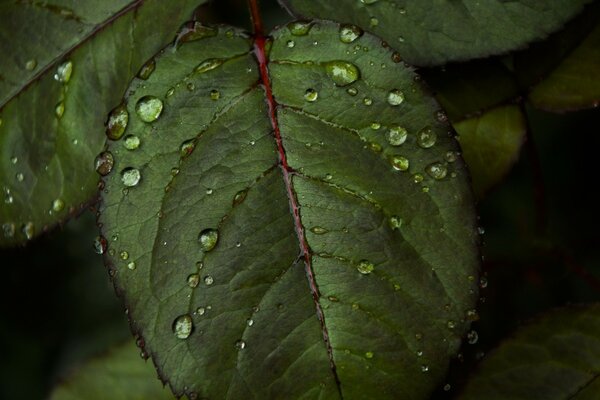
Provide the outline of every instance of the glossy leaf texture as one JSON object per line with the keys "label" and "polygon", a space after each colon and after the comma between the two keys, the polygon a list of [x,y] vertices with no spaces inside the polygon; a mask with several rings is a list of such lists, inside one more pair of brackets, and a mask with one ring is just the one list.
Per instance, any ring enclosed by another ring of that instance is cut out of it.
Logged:
{"label": "glossy leaf texture", "polygon": [[57,386],[50,396],[50,400],[102,400],[106,399],[117,400],[175,400],[169,389],[164,387],[156,376],[156,371],[151,363],[142,359],[134,343],[128,343],[111,349],[107,354],[89,361]]}
{"label": "glossy leaf texture", "polygon": [[484,359],[479,370],[468,382],[466,387],[459,399],[464,400],[474,399],[505,400],[590,400],[600,398],[600,309],[598,303],[585,306],[573,306],[552,311],[519,330],[514,336],[504,342]]}
{"label": "glossy leaf texture", "polygon": [[109,109],[122,97],[128,83],[145,61],[173,38],[177,30],[202,0],[185,0],[180,2],[111,0],[102,2],[87,0],[72,2],[67,6],[44,2],[22,1],[3,1],[0,5],[0,135],[0,226],[0,245],[16,244],[32,238],[75,212],[94,196],[98,180],[93,167],[93,158],[105,143],[104,126]]}
{"label": "glossy leaf texture", "polygon": [[[478,293],[478,240],[473,201],[467,173],[446,118],[414,72],[376,38],[355,28],[330,22],[296,22],[273,32],[268,48],[272,103],[262,80],[252,38],[235,28],[197,26],[196,40],[178,42],[155,57],[156,69],[146,81],[134,79],[124,103],[130,119],[122,140],[111,141],[101,159],[112,159],[112,172],[105,176],[100,218],[110,272],[126,302],[134,331],[140,334],[161,375],[177,394],[213,398],[240,399],[302,398],[311,399],[423,399],[436,388],[473,317]],[[277,114],[271,122],[269,104]],[[278,148],[276,126],[282,140]]]}
{"label": "glossy leaf texture", "polygon": [[457,131],[463,154],[473,180],[473,188],[478,198],[483,198],[486,192],[502,180],[518,159],[521,148],[525,140],[527,129],[526,117],[520,106],[510,104],[491,109],[478,116],[466,119],[452,124]]}
{"label": "glossy leaf texture", "polygon": [[551,33],[558,30],[570,19],[579,13],[590,0],[562,0],[534,1],[520,0],[516,1],[494,0],[484,1],[474,0],[452,1],[422,0],[279,0],[295,16],[300,18],[324,18],[351,23],[367,28],[384,39],[393,47],[398,49],[408,63],[421,66],[441,65],[451,61],[460,61],[500,54],[523,48],[530,43],[545,38]]}

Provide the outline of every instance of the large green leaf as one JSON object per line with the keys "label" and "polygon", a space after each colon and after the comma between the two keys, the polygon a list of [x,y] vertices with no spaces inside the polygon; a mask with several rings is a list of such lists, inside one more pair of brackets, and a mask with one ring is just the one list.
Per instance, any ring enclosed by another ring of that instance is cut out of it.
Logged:
{"label": "large green leaf", "polygon": [[[252,39],[234,28],[197,26],[199,40],[176,43],[155,58],[156,69],[146,81],[134,79],[124,104],[130,120],[123,140],[111,142],[99,159],[100,170],[106,174],[100,220],[107,245],[107,260],[119,291],[124,295],[134,329],[144,337],[147,351],[176,393],[196,393],[201,397],[237,399],[308,398],[423,399],[437,386],[475,313],[477,295],[478,239],[472,197],[465,168],[446,118],[413,72],[374,36],[329,22],[293,23],[273,33],[268,64],[274,102],[261,80]],[[269,118],[269,106],[277,116]]]}
{"label": "large green leaf", "polygon": [[56,387],[51,395],[49,400],[103,400],[107,399],[116,400],[174,400],[172,393],[160,383],[156,376],[156,371],[150,363],[146,363],[140,356],[140,352],[132,342],[113,349],[103,356],[91,360],[70,376],[66,380]]}
{"label": "large green leaf", "polygon": [[74,212],[94,195],[97,182],[92,163],[94,155],[102,148],[105,138],[103,125],[109,110],[123,94],[131,78],[148,58],[174,37],[176,30],[202,0],[185,0],[176,2],[131,0],[92,1],[86,0],[61,4],[33,1],[1,1],[0,9],[0,182],[2,193],[0,212],[0,245],[15,244],[31,238]]}
{"label": "large green leaf", "polygon": [[326,18],[367,27],[401,52],[404,59],[413,65],[440,65],[450,61],[459,61],[499,54],[525,47],[528,43],[544,38],[561,27],[567,21],[581,11],[583,6],[592,0],[550,0],[542,1],[520,0],[515,1],[497,0],[472,0],[450,1],[428,0],[278,0],[298,17]]}
{"label": "large green leaf", "polygon": [[483,361],[479,370],[469,381],[460,399],[517,400],[590,400],[600,398],[600,305],[595,305],[569,307],[552,311],[517,332],[514,337],[505,341]]}

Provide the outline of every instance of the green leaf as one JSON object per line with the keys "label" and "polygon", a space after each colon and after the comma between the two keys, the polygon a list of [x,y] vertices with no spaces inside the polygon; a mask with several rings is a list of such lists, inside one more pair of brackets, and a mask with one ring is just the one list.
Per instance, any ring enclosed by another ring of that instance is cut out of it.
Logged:
{"label": "green leaf", "polygon": [[481,1],[477,0],[450,1],[424,0],[328,0],[278,0],[296,16],[310,18],[326,18],[355,24],[367,28],[384,39],[394,48],[398,49],[403,58],[410,64],[423,66],[444,64],[450,61],[459,61],[499,54],[522,48],[534,41],[542,39],[560,28],[580,11],[589,0],[548,0],[543,2],[523,0],[514,1],[496,0]]}
{"label": "green leaf", "polygon": [[[119,291],[123,294],[135,331],[141,334],[158,368],[177,394],[198,393],[199,397],[236,399],[315,398],[423,399],[439,384],[468,327],[477,298],[478,238],[472,197],[464,165],[444,114],[410,68],[401,63],[376,37],[329,22],[295,23],[275,31],[269,45],[269,71],[275,103],[265,92],[255,54],[261,58],[260,44],[234,28],[201,28],[205,39],[176,44],[155,57],[156,69],[147,81],[133,80],[124,104],[130,117],[124,139],[110,142],[102,160],[113,159],[112,171],[106,177],[99,220],[107,243],[107,260]],[[128,150],[127,140],[140,143],[136,150]],[[277,112],[272,123],[269,116],[269,105]]]}
{"label": "green leaf", "polygon": [[131,78],[148,58],[173,38],[176,30],[202,0],[186,0],[177,2],[112,0],[100,1],[74,1],[70,8],[43,2],[25,1],[3,2],[0,6],[0,146],[0,178],[2,194],[0,212],[0,245],[16,244],[31,238],[75,212],[94,196],[98,179],[93,170],[93,158],[104,145],[103,125],[109,110],[123,94]]}
{"label": "green leaf", "polygon": [[91,360],[74,373],[53,390],[49,400],[145,400],[149,399],[156,400],[174,400],[174,397],[168,388],[165,388],[157,378],[156,371],[151,364],[140,358],[140,352],[133,343],[128,343],[114,348],[103,356]]}
{"label": "green leaf", "polygon": [[476,399],[505,400],[578,400],[597,399],[600,395],[600,304],[569,307],[552,311],[519,330],[513,337],[505,341],[495,350],[485,358],[476,374],[469,380],[463,393],[459,398],[463,400]]}
{"label": "green leaf", "polygon": [[489,110],[481,115],[458,122],[453,125],[458,133],[464,158],[469,168],[473,181],[473,188],[478,198],[482,198],[485,193],[505,176],[518,158],[521,147],[524,141],[527,129],[526,119],[520,107],[516,105],[506,105]]}

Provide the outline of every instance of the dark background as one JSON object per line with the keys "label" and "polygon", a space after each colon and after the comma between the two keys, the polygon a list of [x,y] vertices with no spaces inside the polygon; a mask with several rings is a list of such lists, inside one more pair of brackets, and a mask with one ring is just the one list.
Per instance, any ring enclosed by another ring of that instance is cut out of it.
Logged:
{"label": "dark background", "polygon": [[[571,303],[590,302],[600,300],[600,218],[598,197],[592,194],[600,180],[600,109],[558,115],[526,108],[531,129],[518,161],[507,177],[480,202],[478,210],[484,230],[483,272],[490,284],[481,292],[480,319],[472,326],[479,334],[479,341],[473,345],[465,344],[460,357],[453,361],[447,383],[452,386],[449,392],[439,389],[434,398],[447,398],[458,392],[462,384],[481,358],[524,321],[551,308]],[[131,337],[122,304],[116,296],[101,257],[93,252],[92,243],[98,233],[93,212],[87,211],[78,218],[20,248],[0,250],[1,275],[0,286],[0,399],[39,399],[47,397],[53,385],[85,359]],[[202,8],[203,21],[229,23],[250,28],[244,0],[223,0]],[[272,1],[262,0],[267,29],[291,19]]]}

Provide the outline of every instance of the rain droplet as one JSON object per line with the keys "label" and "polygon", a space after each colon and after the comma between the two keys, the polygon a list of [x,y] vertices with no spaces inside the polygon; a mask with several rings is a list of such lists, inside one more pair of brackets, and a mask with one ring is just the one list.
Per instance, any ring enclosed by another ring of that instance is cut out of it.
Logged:
{"label": "rain droplet", "polygon": [[193,151],[195,147],[195,141],[196,140],[193,139],[183,142],[180,148],[180,153],[181,157],[186,157],[190,155]]}
{"label": "rain droplet", "polygon": [[328,233],[328,230],[324,228],[319,226],[316,226],[312,228],[311,227],[310,231],[315,234],[323,234]]}
{"label": "rain droplet", "polygon": [[424,374],[425,373],[429,371],[429,366],[427,365],[423,365],[421,366],[421,370]]}
{"label": "rain droplet", "polygon": [[187,278],[187,282],[188,286],[192,288],[196,288],[198,286],[199,282],[200,279],[199,274],[190,274]]}
{"label": "rain droplet", "polygon": [[372,104],[373,102],[371,98],[369,98],[365,97],[363,100],[363,104],[367,106],[373,105]]}
{"label": "rain droplet", "polygon": [[436,162],[431,164],[426,167],[426,172],[432,177],[437,180],[440,180],[446,177],[447,173],[447,167],[442,164],[438,162]]}
{"label": "rain droplet", "polygon": [[188,82],[186,86],[188,90],[189,91],[191,92],[195,90],[195,84],[192,82]]}
{"label": "rain droplet", "polygon": [[446,392],[451,390],[451,385],[449,384],[445,384],[443,388],[444,392],[445,390]]}
{"label": "rain droplet", "polygon": [[414,183],[418,183],[422,182],[424,178],[422,174],[421,174],[418,173],[413,175],[413,179]]}
{"label": "rain droplet", "polygon": [[352,25],[341,25],[339,32],[340,37],[340,41],[344,43],[351,43],[363,35],[362,29],[356,26]]}
{"label": "rain droplet", "polygon": [[288,40],[286,44],[288,48],[293,48],[295,46],[295,42],[292,40]]}
{"label": "rain droplet", "polygon": [[416,353],[417,357],[421,357],[423,356],[423,352],[422,350],[418,350]]}
{"label": "rain droplet", "polygon": [[107,246],[107,243],[106,239],[102,236],[97,236],[94,241],[93,246],[94,249],[97,254],[104,254],[106,250]]}
{"label": "rain droplet", "polygon": [[360,77],[360,71],[357,66],[353,64],[346,61],[337,60],[335,61],[330,61],[325,64],[326,71],[328,75],[332,80],[336,86],[344,87],[350,84],[357,81]]}
{"label": "rain droplet", "polygon": [[287,27],[291,34],[295,36],[304,36],[308,34],[312,27],[312,25],[310,22],[300,21],[295,21],[288,24]]}
{"label": "rain droplet", "polygon": [[19,172],[15,176],[18,182],[23,182],[24,178],[24,174]]}
{"label": "rain droplet", "polygon": [[106,125],[106,134],[109,139],[113,140],[117,140],[121,138],[126,128],[128,123],[129,115],[125,104],[121,104],[110,112]]}
{"label": "rain droplet", "polygon": [[246,345],[245,341],[241,340],[236,341],[235,346],[236,349],[241,350],[245,348],[246,346]]}
{"label": "rain droplet", "polygon": [[54,75],[54,79],[62,83],[68,83],[71,77],[73,69],[73,64],[71,61],[67,61],[58,66],[56,73]]}
{"label": "rain droplet", "polygon": [[246,320],[248,326],[250,327],[253,326],[254,322],[253,319],[249,318],[248,320],[247,318],[247,322]]}
{"label": "rain droplet", "polygon": [[370,274],[375,268],[374,264],[366,260],[361,260],[357,266],[357,270],[362,274]]}
{"label": "rain droplet", "polygon": [[213,89],[210,93],[210,99],[214,101],[218,100],[220,98],[220,94],[219,90]]}
{"label": "rain droplet", "polygon": [[127,135],[124,139],[124,147],[128,150],[135,150],[139,147],[140,143],[140,138],[134,135]]}
{"label": "rain droplet", "polygon": [[105,176],[110,173],[113,167],[114,163],[114,158],[111,152],[106,151],[99,154],[96,158],[94,164],[96,172],[102,176]]}
{"label": "rain droplet", "polygon": [[162,112],[163,108],[163,102],[155,96],[144,96],[137,101],[135,108],[136,112],[142,121],[147,122],[152,122],[158,119]]}
{"label": "rain droplet", "polygon": [[307,89],[304,95],[304,99],[309,102],[315,102],[318,98],[318,92],[311,88],[310,88],[308,89]]}
{"label": "rain droplet", "polygon": [[480,285],[479,283],[481,289],[487,288],[488,284],[488,282],[487,278],[482,276],[480,279]]}
{"label": "rain droplet", "polygon": [[475,309],[470,309],[472,310],[467,310],[466,315],[467,320],[472,321],[476,321],[480,319],[479,315]]}
{"label": "rain droplet", "polygon": [[393,168],[398,171],[405,171],[409,169],[410,164],[409,160],[405,157],[397,155],[395,155],[390,158],[390,162]]}
{"label": "rain droplet", "polygon": [[406,140],[408,135],[406,129],[398,125],[392,125],[389,129],[386,134],[386,138],[389,144],[393,146],[399,146],[403,144]]}
{"label": "rain droplet", "polygon": [[214,282],[214,278],[210,275],[208,275],[204,277],[204,283],[208,286],[212,285]]}
{"label": "rain droplet", "polygon": [[402,60],[400,53],[394,52],[391,57],[393,62],[396,63],[400,63]]}
{"label": "rain droplet", "polygon": [[212,250],[216,245],[218,240],[219,234],[216,229],[206,229],[201,231],[198,238],[202,251],[207,252]]}
{"label": "rain droplet", "polygon": [[456,327],[456,323],[454,321],[450,320],[448,321],[447,322],[447,328],[452,330],[453,329]]}
{"label": "rain droplet", "polygon": [[437,135],[436,134],[431,128],[427,127],[418,132],[417,137],[417,143],[420,147],[425,148],[430,148],[435,145],[437,139]]}
{"label": "rain droplet", "polygon": [[360,0],[362,3],[368,5],[376,3],[379,0]]}
{"label": "rain droplet", "polygon": [[453,151],[448,151],[445,156],[446,161],[450,163],[455,162],[457,158],[457,153]]}
{"label": "rain droplet", "polygon": [[61,118],[63,116],[65,109],[65,107],[64,102],[60,102],[56,105],[55,110],[55,114],[57,118]]}
{"label": "rain droplet", "polygon": [[31,71],[35,69],[37,65],[37,61],[35,59],[31,59],[27,61],[25,65],[26,70]]}
{"label": "rain droplet", "polygon": [[478,340],[478,334],[475,330],[471,330],[471,331],[467,333],[467,340],[469,344],[476,344]]}
{"label": "rain droplet", "polygon": [[374,355],[373,352],[369,351],[365,353],[365,357],[368,359],[372,359]]}
{"label": "rain droplet", "polygon": [[234,195],[233,202],[233,206],[236,206],[240,204],[245,200],[247,193],[247,188],[246,190],[242,190],[238,192]]}
{"label": "rain droplet", "polygon": [[347,93],[352,96],[356,96],[358,94],[358,90],[356,88],[352,87],[347,89]]}
{"label": "rain droplet", "polygon": [[55,212],[59,212],[63,210],[65,205],[64,201],[61,199],[55,199],[52,203],[52,210]]}
{"label": "rain droplet", "polygon": [[370,19],[370,25],[371,27],[375,27],[378,26],[379,22],[378,18],[372,17]]}
{"label": "rain droplet", "polygon": [[136,263],[132,261],[127,264],[127,268],[131,270],[135,270],[136,268]]}
{"label": "rain droplet", "polygon": [[196,311],[196,315],[197,314],[201,316],[204,315],[206,311],[205,307],[198,307]]}
{"label": "rain droplet", "polygon": [[[202,39],[215,36],[218,34],[218,29],[209,26],[203,25],[199,22],[194,22],[193,25],[186,24],[180,32],[179,32],[177,40],[179,42],[188,42]],[[232,35],[234,32],[227,32]]]}
{"label": "rain droplet", "polygon": [[195,70],[198,73],[205,73],[207,72],[215,69],[222,65],[224,61],[223,59],[219,59],[213,58],[215,59],[209,59],[205,60],[198,65]]}
{"label": "rain droplet", "polygon": [[139,78],[143,80],[147,80],[155,70],[156,63],[154,59],[151,59],[142,66],[139,71],[137,75],[138,77]]}
{"label": "rain droplet", "polygon": [[372,130],[377,130],[381,128],[381,124],[377,122],[372,122],[370,126]]}
{"label": "rain droplet", "polygon": [[185,314],[176,318],[172,326],[172,329],[175,335],[179,339],[187,339],[191,334],[193,330],[193,321],[190,315]]}
{"label": "rain droplet", "polygon": [[388,94],[387,99],[388,103],[392,106],[397,106],[401,104],[404,100],[404,96],[403,92],[398,89],[392,89]]}
{"label": "rain droplet", "polygon": [[396,216],[391,216],[389,219],[389,224],[392,229],[392,230],[396,230],[400,228],[402,226],[403,222],[403,221],[400,217]]}
{"label": "rain droplet", "polygon": [[4,223],[2,226],[3,233],[6,238],[10,238],[14,237],[15,231],[15,225],[12,223]]}
{"label": "rain droplet", "polygon": [[132,187],[137,185],[141,179],[141,175],[139,170],[135,168],[129,167],[124,169],[121,172],[121,180],[124,185],[128,187]]}

